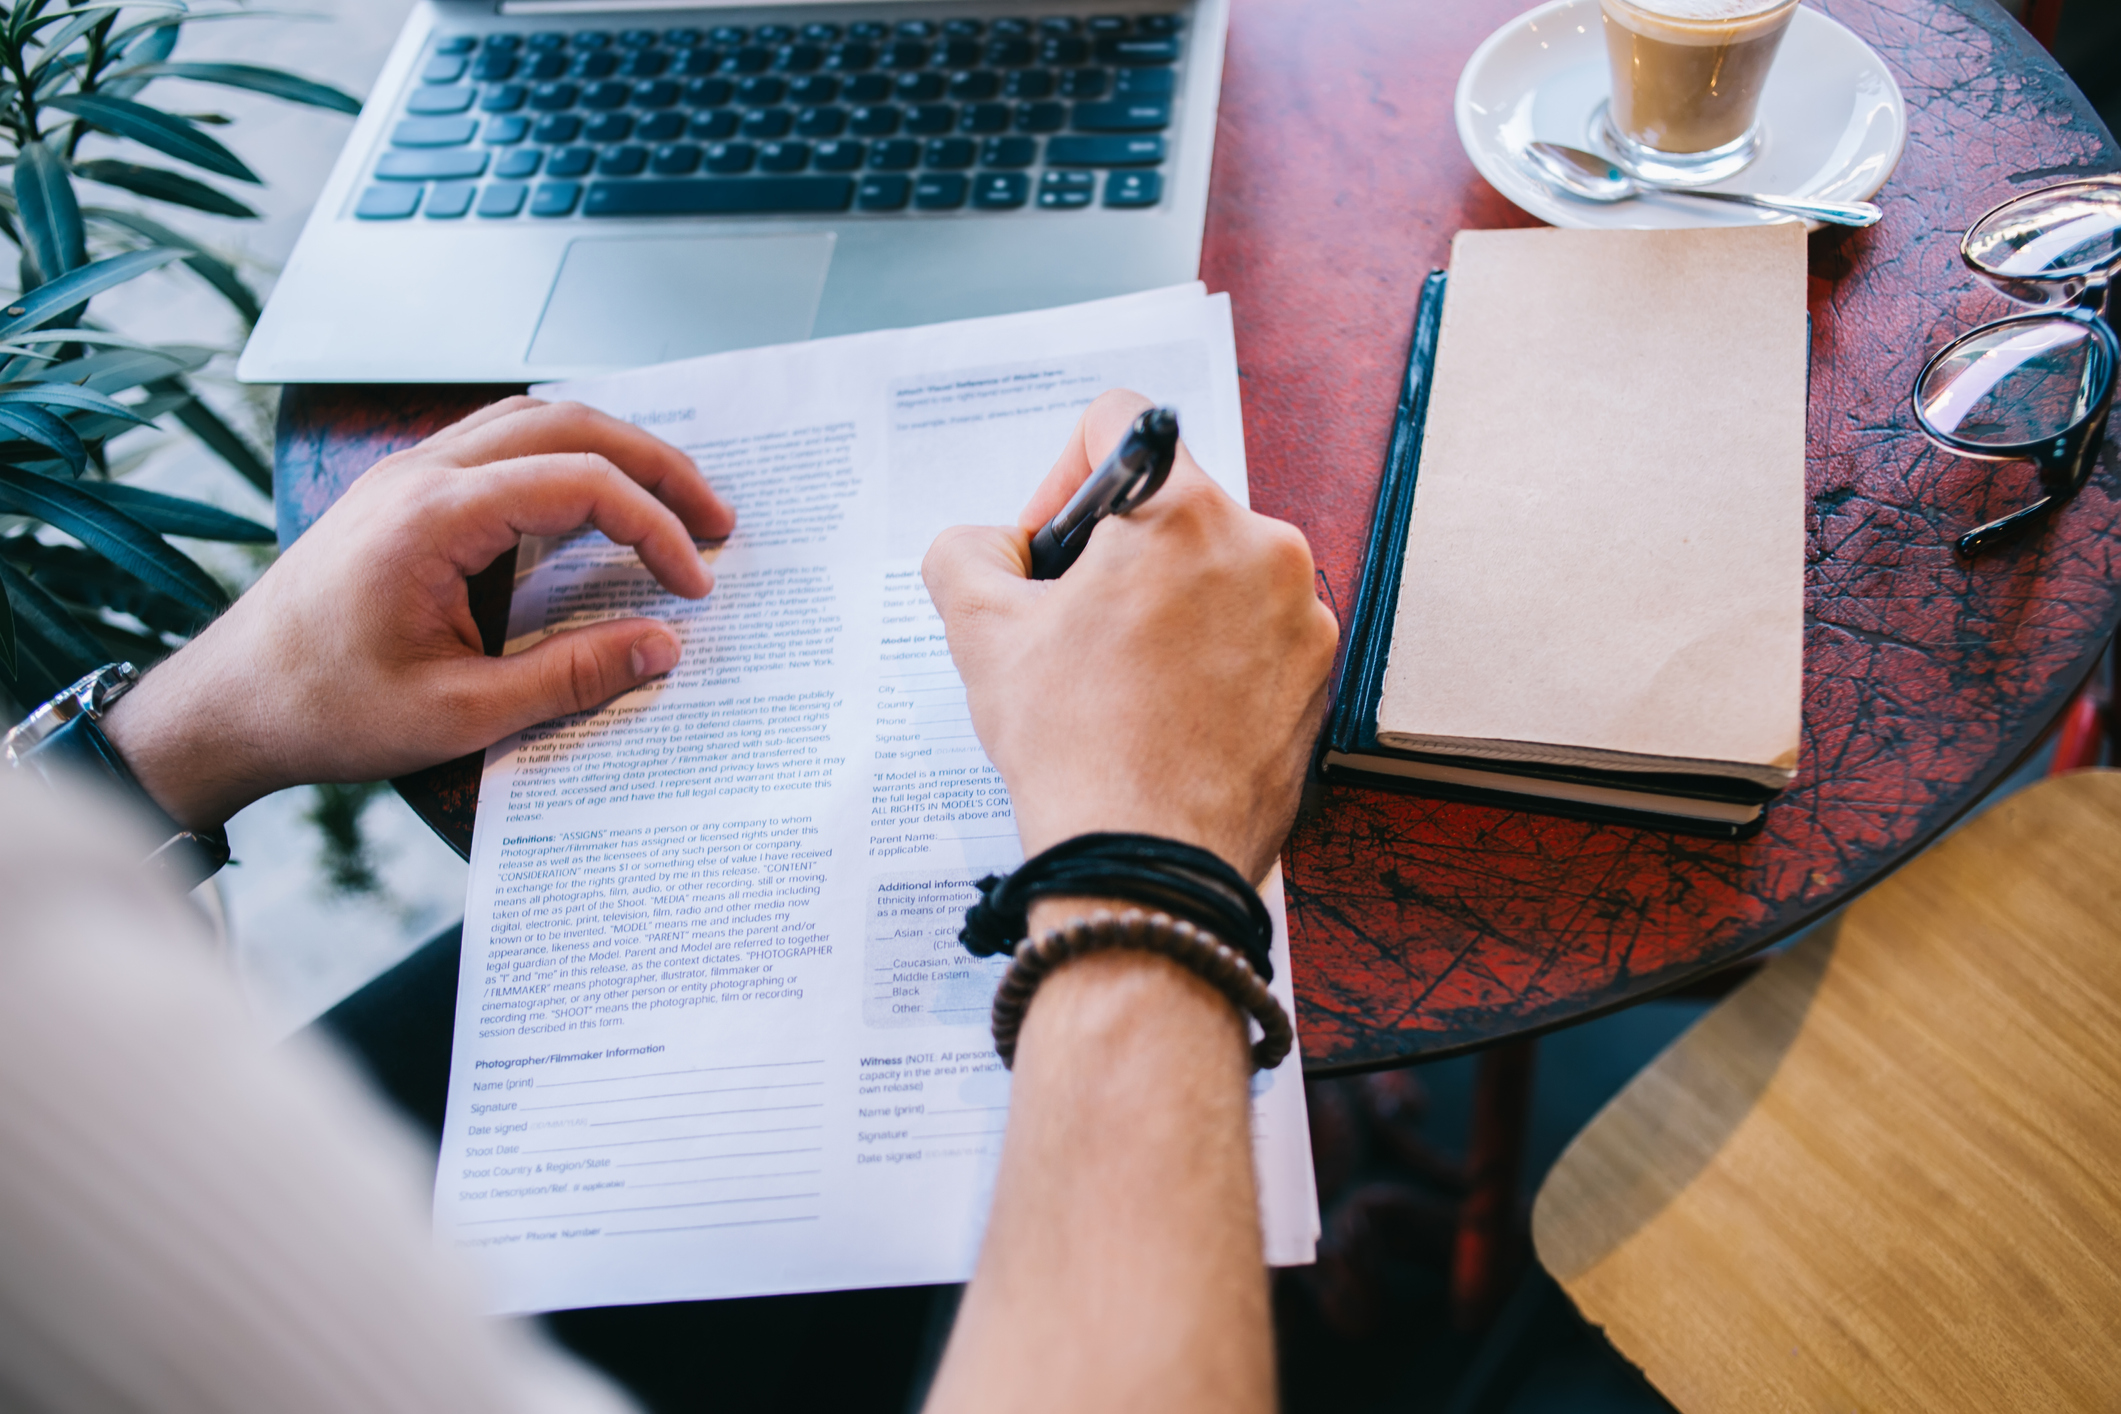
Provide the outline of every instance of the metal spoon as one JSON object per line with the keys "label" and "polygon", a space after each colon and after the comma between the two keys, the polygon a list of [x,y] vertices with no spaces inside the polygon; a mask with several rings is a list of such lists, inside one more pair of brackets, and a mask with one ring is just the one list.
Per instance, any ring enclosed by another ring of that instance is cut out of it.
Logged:
{"label": "metal spoon", "polygon": [[1860,228],[1875,224],[1883,217],[1881,208],[1869,202],[1843,202],[1713,191],[1658,183],[1627,173],[1606,157],[1565,145],[1541,141],[1527,144],[1524,158],[1536,174],[1578,198],[1599,203],[1616,203],[1652,191],[1748,205],[1833,224]]}

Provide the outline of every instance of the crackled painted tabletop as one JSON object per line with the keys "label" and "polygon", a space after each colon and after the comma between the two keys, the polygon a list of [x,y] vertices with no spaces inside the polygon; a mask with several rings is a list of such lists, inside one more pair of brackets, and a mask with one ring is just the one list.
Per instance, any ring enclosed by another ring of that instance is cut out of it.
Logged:
{"label": "crackled painted tabletop", "polygon": [[[1813,238],[1805,733],[1799,778],[1751,841],[1715,842],[1343,786],[1314,788],[1284,856],[1304,1056],[1315,1072],[1406,1062],[1563,1024],[1689,982],[1821,916],[1904,861],[1966,810],[2033,747],[2093,665],[2120,617],[2121,489],[2111,442],[2091,483],[2048,531],[1971,565],[1953,556],[1951,535],[2025,500],[2031,468],[1973,463],[1936,452],[1913,430],[1905,393],[1925,356],[1960,329],[2013,308],[1961,269],[1957,235],[1989,205],[2049,182],[2121,168],[2121,153],[2081,95],[2041,49],[1990,0],[1810,0],[1878,48],[1907,96],[1912,131],[1877,228]],[[1202,275],[1234,298],[1253,504],[1304,529],[1320,565],[1321,590],[1346,622],[1419,287],[1458,229],[1536,224],[1478,178],[1455,138],[1450,103],[1459,69],[1485,34],[1526,6],[1514,0],[1235,0]],[[277,448],[280,534],[298,535],[360,471],[501,389],[289,388]],[[400,782],[408,799],[454,845],[467,848],[476,801],[476,757]],[[505,608],[506,579],[472,585],[486,624]]]}

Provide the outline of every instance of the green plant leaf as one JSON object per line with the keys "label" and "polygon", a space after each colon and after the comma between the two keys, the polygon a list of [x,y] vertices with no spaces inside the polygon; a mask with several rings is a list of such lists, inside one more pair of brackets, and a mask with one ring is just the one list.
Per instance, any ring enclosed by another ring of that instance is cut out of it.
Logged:
{"label": "green plant leaf", "polygon": [[42,285],[88,263],[84,226],[65,162],[44,142],[32,142],[16,153],[13,187],[21,230]]}
{"label": "green plant leaf", "polygon": [[[191,634],[198,626],[198,614],[183,603],[144,586],[95,554],[71,545],[45,544],[32,535],[18,534],[0,540],[0,553],[79,617],[79,610],[107,609],[134,616],[156,633]],[[97,619],[86,619],[85,627],[101,639],[112,634],[115,626]],[[167,646],[154,642],[149,656],[159,658]]]}
{"label": "green plant leaf", "polygon": [[259,185],[261,179],[228,149],[189,120],[128,99],[86,93],[56,95],[48,100],[46,106],[73,113],[95,128],[142,143],[179,160],[228,177]]}
{"label": "green plant leaf", "polygon": [[53,682],[33,686],[30,702],[44,700],[66,683],[78,679],[106,661],[100,644],[53,596],[4,558],[0,558],[0,583],[10,604],[19,649],[14,674],[18,683],[27,678],[21,658],[33,658]]}
{"label": "green plant leaf", "polygon": [[76,174],[94,182],[130,191],[143,196],[213,214],[240,219],[256,219],[259,215],[254,209],[213,187],[194,178],[164,169],[111,159],[94,159],[73,164]]}
{"label": "green plant leaf", "polygon": [[129,514],[70,483],[12,466],[0,466],[0,500],[21,514],[34,516],[69,534],[145,584],[211,615],[227,604],[226,595],[206,572]]}
{"label": "green plant leaf", "polygon": [[[97,294],[184,257],[181,249],[154,248],[130,252],[90,263],[22,295],[0,308],[0,340],[15,340]],[[77,342],[93,342],[85,338]]]}
{"label": "green plant leaf", "polygon": [[56,453],[74,476],[78,477],[86,467],[87,450],[78,433],[61,417],[40,407],[17,404],[0,404],[0,429]]}
{"label": "green plant leaf", "polygon": [[76,384],[108,395],[202,367],[212,358],[212,350],[179,346],[161,346],[153,349],[119,348],[64,362],[21,376],[25,382]]}
{"label": "green plant leaf", "polygon": [[104,224],[121,226],[159,245],[188,250],[185,263],[217,290],[248,324],[255,324],[261,313],[259,301],[233,267],[190,238],[148,217],[135,213],[91,206],[86,213]]}
{"label": "green plant leaf", "polygon": [[0,663],[4,663],[7,674],[11,677],[17,672],[16,639],[14,616],[4,585],[0,583]]}
{"label": "green plant leaf", "polygon": [[146,416],[100,392],[66,383],[42,383],[0,389],[0,405],[17,403],[50,408],[60,408],[98,413],[139,425],[147,425]]}
{"label": "green plant leaf", "polygon": [[334,87],[276,69],[247,64],[176,61],[142,64],[115,72],[112,77],[178,78],[248,90],[293,102],[349,114],[359,114],[362,101]]}
{"label": "green plant leaf", "polygon": [[81,489],[115,506],[161,534],[232,543],[271,544],[277,539],[274,529],[203,503],[117,483],[88,480],[78,483]]}
{"label": "green plant leaf", "polygon": [[268,496],[272,494],[272,468],[209,406],[178,379],[147,383],[148,390],[155,393],[183,391],[191,394],[189,401],[173,408],[172,413],[182,425],[239,474]]}

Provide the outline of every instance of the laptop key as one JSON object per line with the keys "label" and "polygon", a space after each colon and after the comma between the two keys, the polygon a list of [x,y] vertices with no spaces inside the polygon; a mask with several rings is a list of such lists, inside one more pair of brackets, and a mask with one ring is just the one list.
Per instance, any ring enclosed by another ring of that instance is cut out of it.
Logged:
{"label": "laptop key", "polygon": [[662,75],[671,63],[672,57],[668,51],[650,48],[643,48],[627,54],[621,64],[621,72],[627,76],[637,78],[652,78]]}
{"label": "laptop key", "polygon": [[587,174],[593,169],[597,155],[594,149],[583,147],[568,147],[552,152],[545,169],[549,177],[579,177]]}
{"label": "laptop key", "polygon": [[494,219],[513,217],[520,212],[527,194],[526,185],[516,182],[501,182],[487,185],[481,193],[477,205],[477,213],[481,218]]}
{"label": "laptop key", "polygon": [[971,67],[979,62],[982,47],[972,38],[947,38],[936,42],[931,52],[931,62],[938,67],[949,69],[962,69]]}
{"label": "laptop key", "polygon": [[891,79],[884,74],[859,74],[849,79],[844,87],[843,96],[849,103],[872,104],[889,99],[892,92]]}
{"label": "laptop key", "polygon": [[839,96],[841,80],[833,75],[816,74],[794,80],[789,87],[789,100],[802,105],[815,106],[833,103]]}
{"label": "laptop key", "polygon": [[563,33],[552,31],[535,32],[527,38],[526,47],[534,52],[559,50],[566,48],[567,36]]}
{"label": "laptop key", "polygon": [[785,173],[802,171],[808,164],[811,150],[808,143],[792,140],[763,143],[759,149],[758,169],[765,172]]}
{"label": "laptop key", "polygon": [[509,145],[521,142],[530,130],[530,119],[519,115],[506,115],[486,118],[481,130],[481,141],[490,145]]}
{"label": "laptop key", "polygon": [[1172,69],[1165,67],[1123,68],[1116,72],[1113,92],[1115,97],[1163,97],[1173,94],[1175,74]]}
{"label": "laptop key", "polygon": [[460,55],[436,55],[422,71],[422,82],[434,84],[453,84],[462,79],[468,66],[468,59]]}
{"label": "laptop key", "polygon": [[511,52],[521,47],[521,36],[506,32],[495,32],[484,36],[482,43],[484,48],[493,51]]}
{"label": "laptop key", "polygon": [[971,70],[954,74],[949,78],[948,97],[961,102],[979,102],[995,98],[1000,90],[1001,80],[1000,75],[990,70]]}
{"label": "laptop key", "polygon": [[724,55],[721,71],[731,74],[762,74],[771,64],[773,53],[770,49],[760,46],[751,45],[740,47]]}
{"label": "laptop key", "polygon": [[884,67],[897,70],[918,69],[925,66],[929,52],[928,44],[918,41],[899,40],[884,48],[881,58]]}
{"label": "laptop key", "polygon": [[1074,66],[1085,62],[1091,52],[1088,41],[1077,35],[1056,35],[1047,37],[1040,45],[1040,61],[1048,66],[1061,67]]}
{"label": "laptop key", "polygon": [[583,89],[580,99],[581,106],[594,110],[612,110],[624,107],[630,96],[630,85],[614,80],[607,80],[589,84]]}
{"label": "laptop key", "polygon": [[872,45],[859,42],[846,42],[834,46],[826,55],[825,66],[828,70],[847,72],[859,72],[875,65],[879,51]]}
{"label": "laptop key", "polygon": [[419,118],[403,120],[393,129],[392,144],[397,147],[444,147],[461,145],[470,141],[478,128],[477,120],[467,117]]}
{"label": "laptop key", "polygon": [[1154,206],[1161,198],[1162,174],[1152,171],[1114,171],[1107,176],[1103,204],[1109,208],[1140,208]]}
{"label": "laptop key", "polygon": [[395,150],[385,153],[377,162],[375,175],[379,180],[397,181],[458,180],[475,178],[484,174],[489,158],[484,151],[469,149]]}
{"label": "laptop key", "polygon": [[913,204],[918,210],[950,210],[962,207],[966,200],[969,184],[963,175],[938,173],[921,175],[914,183]]}
{"label": "laptop key", "polygon": [[910,138],[895,138],[872,143],[870,149],[870,166],[872,170],[885,171],[905,171],[917,166],[920,154],[920,144]]}
{"label": "laptop key", "polygon": [[512,53],[494,50],[487,50],[479,55],[472,65],[472,76],[480,81],[495,82],[507,80],[513,76],[518,62]]}
{"label": "laptop key", "polygon": [[1052,16],[1041,19],[1038,23],[1038,29],[1042,34],[1053,35],[1065,35],[1074,33],[1079,27],[1079,23],[1075,18],[1067,16]]}
{"label": "laptop key", "polygon": [[847,27],[847,34],[851,39],[870,41],[877,41],[886,38],[889,33],[888,26],[876,21],[862,21],[851,23]]}
{"label": "laptop key", "polygon": [[989,28],[990,34],[999,37],[1026,37],[1032,33],[1032,27],[1029,21],[1016,17],[1007,17],[993,20]]}
{"label": "laptop key", "polygon": [[673,107],[678,101],[682,90],[675,81],[667,79],[652,79],[635,83],[631,93],[632,105],[639,108],[658,109]]}
{"label": "laptop key", "polygon": [[1000,103],[967,104],[960,114],[960,129],[966,133],[985,134],[1005,132],[1009,126],[1011,111],[1008,105]]}
{"label": "laptop key", "polygon": [[425,203],[425,216],[430,219],[461,219],[469,210],[477,190],[475,182],[447,182],[435,185],[430,191]]}
{"label": "laptop key", "polygon": [[989,210],[1017,209],[1025,205],[1029,197],[1030,181],[1028,174],[1020,172],[995,172],[981,175],[975,182],[972,192],[972,203],[975,208]]}
{"label": "laptop key", "polygon": [[564,76],[568,66],[567,56],[559,52],[537,52],[528,58],[522,71],[522,76],[533,81],[551,80]]}
{"label": "laptop key", "polygon": [[611,45],[612,37],[610,33],[603,31],[584,30],[575,32],[572,42],[575,48],[582,50],[598,50],[607,48]]}
{"label": "laptop key", "polygon": [[793,115],[789,110],[782,108],[761,108],[744,113],[740,129],[745,137],[758,139],[778,138],[787,135],[792,127]]}
{"label": "laptop key", "polygon": [[980,20],[971,18],[958,18],[945,21],[942,26],[943,33],[949,37],[978,38],[984,27]]}
{"label": "laptop key", "polygon": [[633,119],[625,113],[602,113],[588,121],[584,130],[586,141],[602,144],[618,143],[627,140],[633,133]]}
{"label": "laptop key", "polygon": [[1030,64],[1035,56],[1034,46],[1028,38],[1011,36],[992,39],[987,45],[984,56],[986,63],[994,68],[1015,68]]}
{"label": "laptop key", "polygon": [[756,146],[745,142],[722,142],[709,145],[704,152],[704,165],[709,172],[720,174],[740,174],[749,170],[756,156]]}
{"label": "laptop key", "polygon": [[712,111],[694,114],[688,126],[688,135],[699,140],[717,140],[726,139],[735,135],[739,121],[737,113],[728,109],[718,109]]}
{"label": "laptop key", "polygon": [[862,178],[859,183],[855,200],[857,208],[864,211],[895,211],[903,209],[910,198],[911,182],[906,176],[870,175]]}
{"label": "laptop key", "polygon": [[719,51],[711,47],[704,46],[687,51],[680,63],[679,71],[686,76],[707,76],[719,73],[722,57]]}
{"label": "laptop key", "polygon": [[422,85],[414,89],[406,104],[407,113],[423,116],[446,116],[462,113],[470,108],[476,96],[475,89],[467,85]]}
{"label": "laptop key", "polygon": [[1099,15],[1091,18],[1087,23],[1086,27],[1091,34],[1101,36],[1126,34],[1130,28],[1130,21],[1124,15]]}
{"label": "laptop key", "polygon": [[702,150],[698,145],[679,143],[660,146],[653,152],[649,169],[657,176],[689,176],[698,169],[702,156]]}
{"label": "laptop key", "polygon": [[793,44],[782,46],[776,53],[773,66],[777,72],[803,74],[816,70],[823,64],[824,52],[819,46],[808,44]]}
{"label": "laptop key", "polygon": [[931,37],[937,32],[937,26],[931,21],[920,19],[900,20],[895,26],[895,34],[902,39],[926,39]]}
{"label": "laptop key", "polygon": [[1051,97],[1055,88],[1055,76],[1052,71],[1043,69],[1024,69],[1010,73],[1004,89],[1009,98],[1039,100]]}
{"label": "laptop key", "polygon": [[795,129],[797,134],[807,137],[834,137],[845,130],[848,116],[847,110],[837,107],[811,107],[802,109],[796,114]]}
{"label": "laptop key", "polygon": [[1132,66],[1152,66],[1176,64],[1180,54],[1180,41],[1174,37],[1136,37],[1100,40],[1097,46],[1097,56],[1101,63]]}
{"label": "laptop key", "polygon": [[568,82],[541,82],[532,88],[528,101],[530,108],[543,112],[558,112],[574,106],[579,95],[577,86]]}
{"label": "laptop key", "polygon": [[828,44],[838,39],[841,31],[838,25],[827,22],[812,22],[804,25],[801,30],[801,37],[806,41],[819,44]]}
{"label": "laptop key", "polygon": [[832,212],[845,211],[853,198],[855,182],[850,177],[813,175],[721,180],[710,179],[648,180],[619,183],[596,182],[590,185],[583,208],[585,216],[678,215]]}
{"label": "laptop key", "polygon": [[931,102],[942,97],[946,86],[946,79],[943,74],[927,71],[912,71],[900,74],[894,84],[894,96],[902,102],[913,103]]}
{"label": "laptop key", "polygon": [[436,53],[450,55],[469,55],[476,47],[476,40],[474,36],[461,34],[445,37],[436,44]]}
{"label": "laptop key", "polygon": [[924,165],[931,169],[962,169],[972,167],[976,152],[976,145],[968,138],[941,138],[928,141],[924,151]]}
{"label": "laptop key", "polygon": [[835,139],[818,143],[813,150],[813,164],[817,170],[828,172],[848,172],[860,169],[866,154],[866,145],[858,140]]}
{"label": "laptop key", "polygon": [[418,186],[372,186],[365,191],[355,206],[355,217],[364,220],[385,220],[404,219],[412,216],[420,204],[423,188]]}
{"label": "laptop key", "polygon": [[632,176],[641,173],[647,165],[648,150],[638,145],[625,145],[607,149],[599,155],[596,171],[600,176]]}
{"label": "laptop key", "polygon": [[742,45],[749,36],[747,30],[743,26],[724,25],[712,28],[709,32],[709,37],[714,44],[722,46]]}
{"label": "laptop key", "polygon": [[638,140],[651,143],[671,142],[687,132],[687,116],[676,112],[664,111],[654,113],[643,119],[636,126],[635,135]]}
{"label": "laptop key", "polygon": [[702,78],[690,81],[685,85],[682,96],[686,106],[697,108],[712,108],[725,106],[732,100],[733,86],[728,80],[717,78]]}
{"label": "laptop key", "polygon": [[981,147],[981,166],[993,168],[1028,168],[1036,163],[1038,146],[1037,140],[1026,137],[998,137],[988,139]]}
{"label": "laptop key", "polygon": [[608,78],[615,74],[620,61],[617,55],[602,49],[578,53],[570,65],[570,72],[574,77],[594,80]]}
{"label": "laptop key", "polygon": [[1167,99],[1131,99],[1122,101],[1075,104],[1072,127],[1079,132],[1124,132],[1155,131],[1169,127],[1172,107]]}
{"label": "laptop key", "polygon": [[923,104],[906,109],[905,128],[908,133],[927,135],[948,133],[955,128],[957,115],[955,106],[947,104]]}
{"label": "laptop key", "polygon": [[531,135],[536,142],[549,145],[570,143],[579,135],[582,125],[580,117],[572,114],[552,114],[540,118],[531,130]]}
{"label": "laptop key", "polygon": [[850,117],[850,128],[853,133],[864,136],[888,136],[897,130],[901,112],[893,105],[865,105],[852,110]]}
{"label": "laptop key", "polygon": [[768,76],[756,76],[743,79],[735,85],[736,101],[744,107],[763,107],[778,104],[785,98],[786,84],[781,78]]}
{"label": "laptop key", "polygon": [[778,23],[770,23],[757,26],[753,32],[753,39],[764,44],[783,44],[793,39],[795,32],[791,26]]}
{"label": "laptop key", "polygon": [[1139,16],[1136,22],[1137,33],[1150,36],[1165,36],[1177,34],[1182,27],[1182,16],[1167,13]]}
{"label": "laptop key", "polygon": [[527,91],[524,85],[516,83],[503,83],[489,86],[485,89],[478,105],[481,111],[492,113],[507,113],[516,111],[523,106]]}
{"label": "laptop key", "polygon": [[1085,68],[1070,71],[1062,76],[1060,91],[1063,97],[1082,99],[1096,99],[1102,97],[1109,83],[1108,71],[1096,68]]}
{"label": "laptop key", "polygon": [[503,154],[494,165],[493,175],[500,178],[525,179],[536,175],[544,155],[541,150],[534,148],[522,148]]}
{"label": "laptop key", "polygon": [[581,189],[580,184],[571,181],[547,182],[538,185],[531,196],[530,213],[533,217],[556,218],[572,214],[579,200]]}
{"label": "laptop key", "polygon": [[1070,136],[1056,136],[1048,141],[1046,154],[1049,165],[1057,167],[1105,167],[1154,165],[1164,160],[1166,153],[1164,138],[1156,136]]}
{"label": "laptop key", "polygon": [[1016,115],[1016,126],[1021,132],[1040,133],[1057,132],[1065,125],[1067,114],[1066,106],[1057,102],[1028,102],[1018,104]]}

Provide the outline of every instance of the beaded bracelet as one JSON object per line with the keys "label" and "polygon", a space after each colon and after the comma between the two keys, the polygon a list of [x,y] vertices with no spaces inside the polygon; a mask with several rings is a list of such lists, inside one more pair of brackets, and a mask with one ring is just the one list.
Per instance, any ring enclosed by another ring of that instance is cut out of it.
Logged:
{"label": "beaded bracelet", "polygon": [[1103,951],[1133,949],[1166,957],[1206,980],[1261,1026],[1262,1036],[1251,1048],[1255,1069],[1274,1069],[1290,1053],[1294,1029],[1286,1012],[1242,954],[1190,923],[1164,914],[1129,910],[1117,915],[1102,911],[1019,944],[993,1003],[992,1028],[997,1054],[1011,1069],[1020,1032],[1031,999],[1042,981],[1064,962]]}

